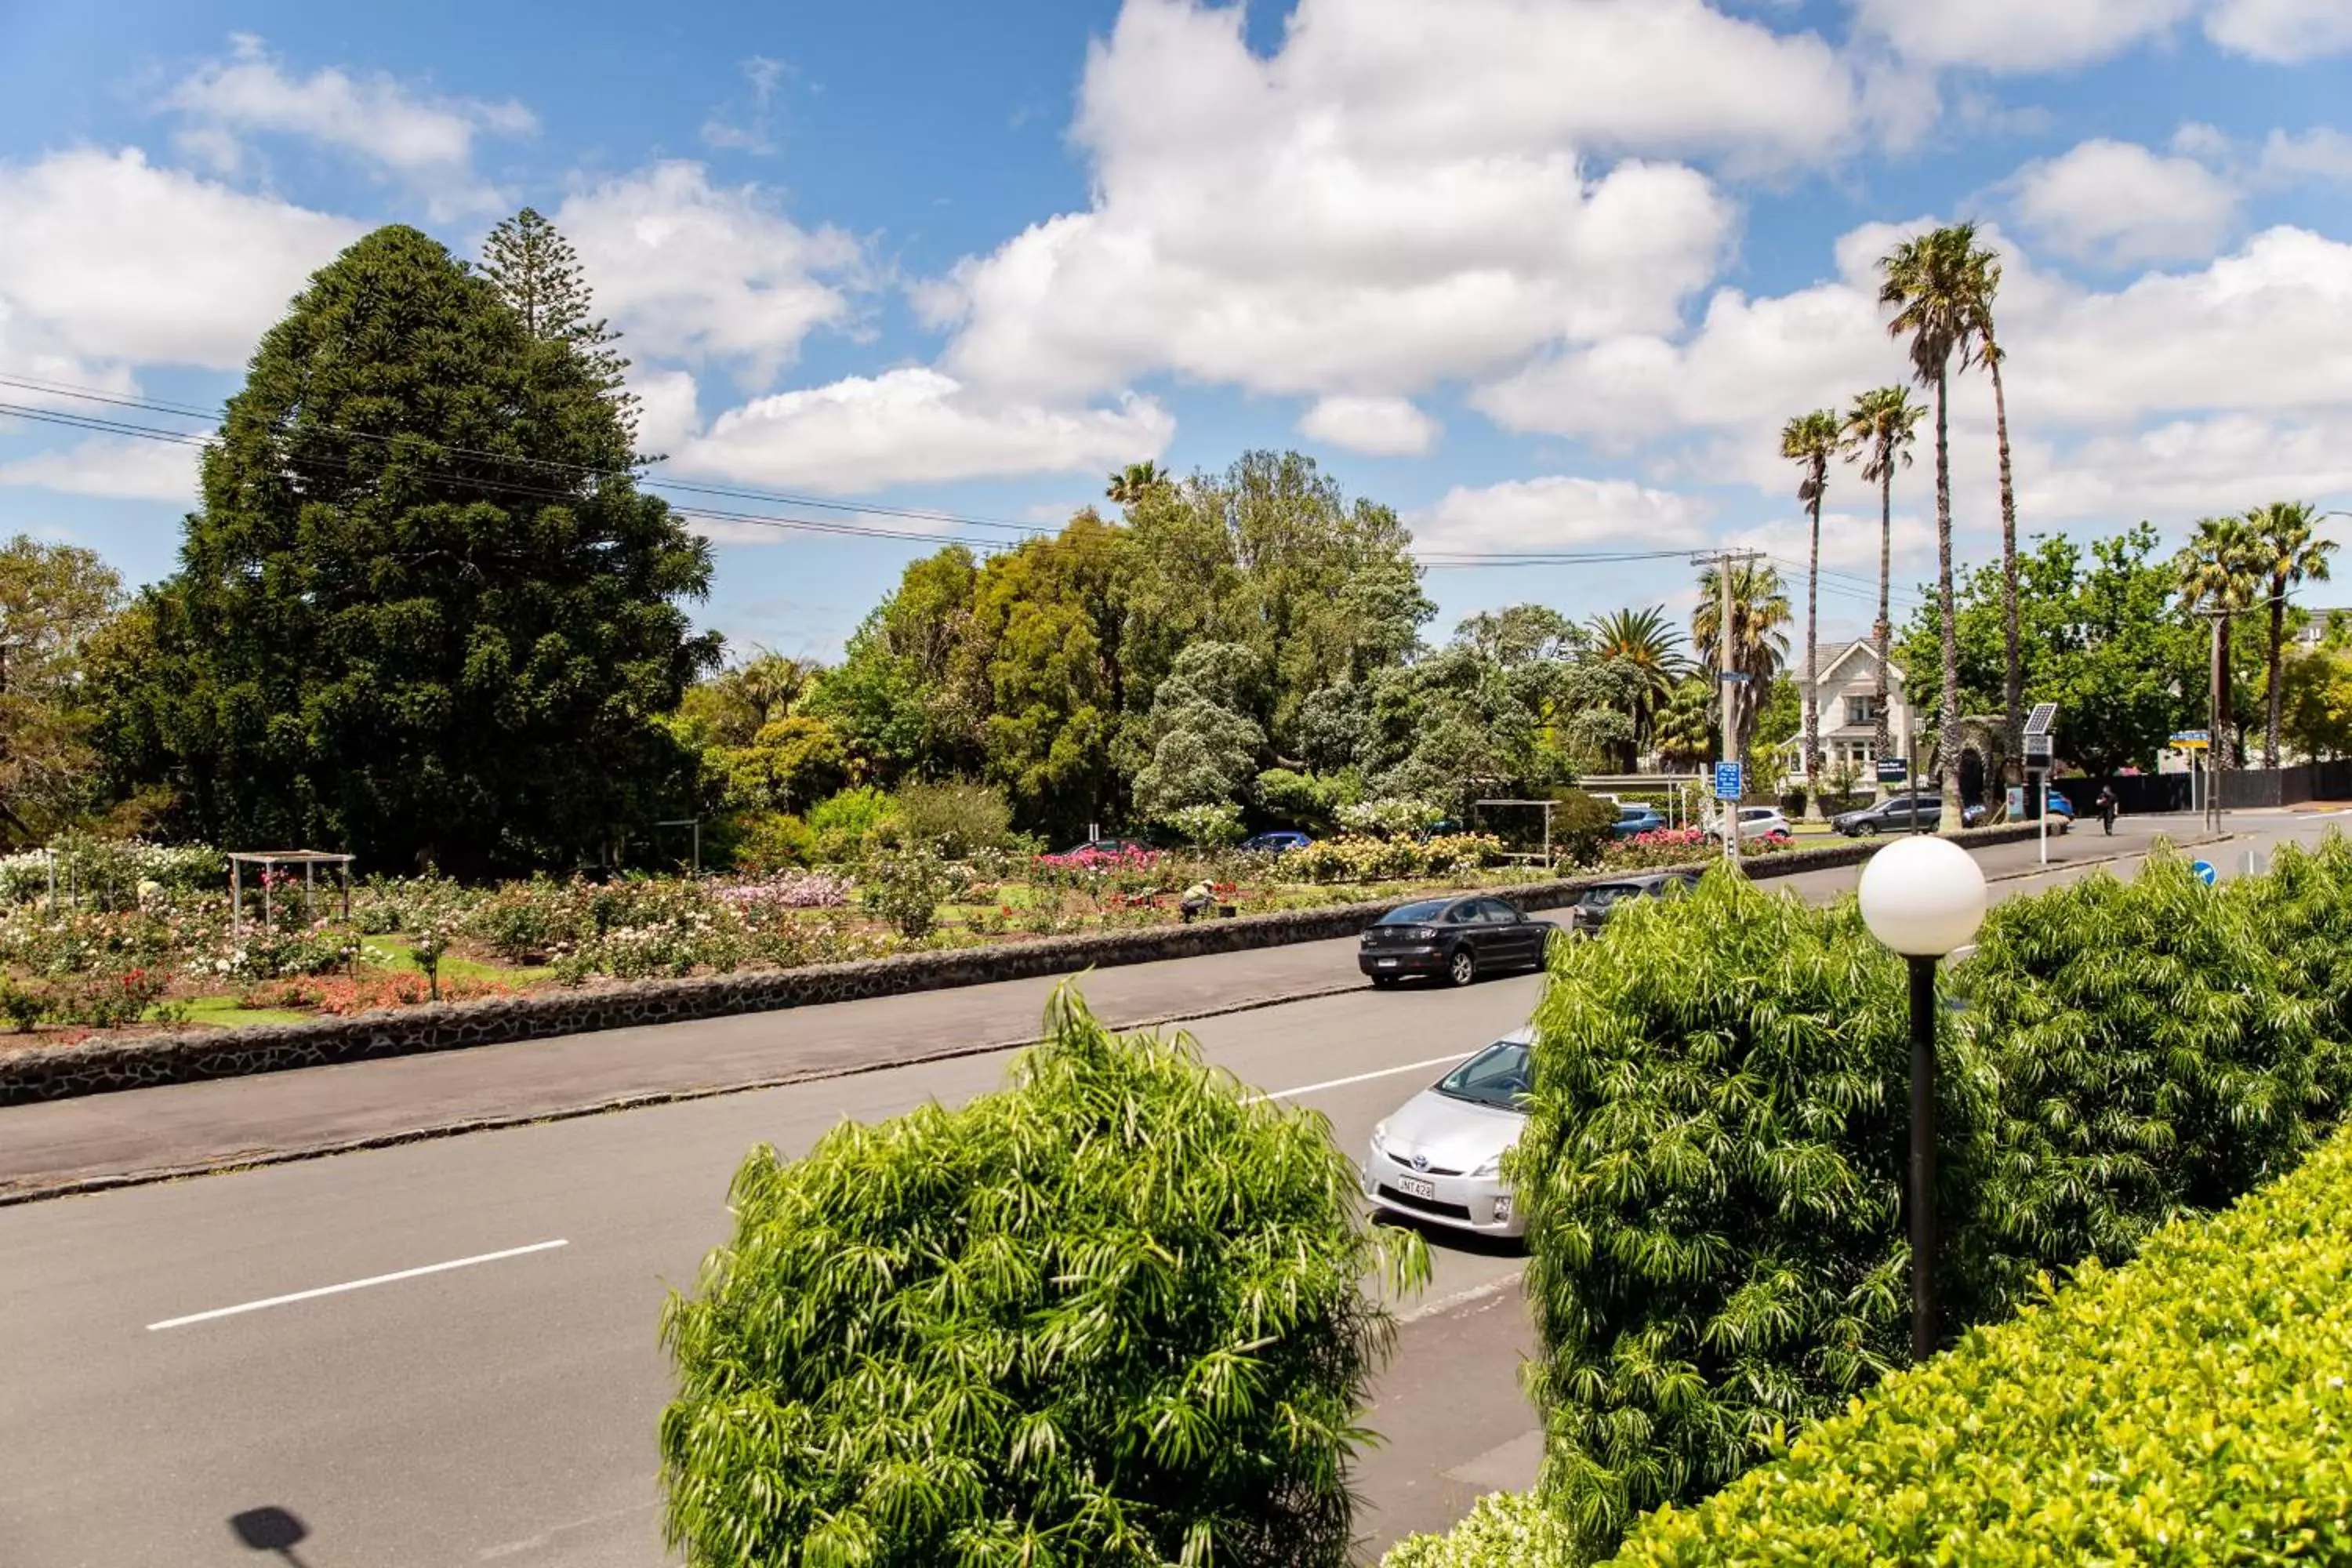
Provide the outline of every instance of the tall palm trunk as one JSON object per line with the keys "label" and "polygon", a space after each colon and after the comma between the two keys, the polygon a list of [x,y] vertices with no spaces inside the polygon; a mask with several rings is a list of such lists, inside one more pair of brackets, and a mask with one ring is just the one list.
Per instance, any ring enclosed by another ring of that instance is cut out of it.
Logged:
{"label": "tall palm trunk", "polygon": [[2000,350],[1989,340],[1986,356],[1990,374],[1995,405],[2000,497],[2002,518],[2005,748],[2011,759],[2021,759],[2023,708],[2018,599],[2017,534],[2011,446],[2006,422],[2005,397]]}
{"label": "tall palm trunk", "polygon": [[1963,824],[1960,797],[1961,761],[1958,688],[1958,666],[1954,578],[1948,409],[1948,365],[1938,365],[1936,388],[1936,469],[1942,689],[1940,695],[1939,727],[1942,805],[1940,826],[1945,833],[1958,830]]}
{"label": "tall palm trunk", "polygon": [[2265,691],[2266,725],[2265,746],[2265,767],[2276,770],[2281,764],[2280,744],[2282,709],[2281,679],[2284,634],[2284,600],[2288,585],[2284,572],[2273,576]]}
{"label": "tall palm trunk", "polygon": [[1803,721],[1803,766],[1806,793],[1805,818],[1820,820],[1823,816],[1820,799],[1820,766],[1819,704],[1817,684],[1817,594],[1822,499],[1822,484],[1817,474],[1811,507],[1811,555],[1808,577]]}
{"label": "tall palm trunk", "polygon": [[1893,460],[1890,454],[1882,471],[1882,532],[1878,612],[1874,630],[1876,664],[1874,689],[1874,778],[1876,762],[1888,755],[1890,743],[1890,684],[1889,668],[1891,632],[1889,600],[1891,574],[1891,492]]}

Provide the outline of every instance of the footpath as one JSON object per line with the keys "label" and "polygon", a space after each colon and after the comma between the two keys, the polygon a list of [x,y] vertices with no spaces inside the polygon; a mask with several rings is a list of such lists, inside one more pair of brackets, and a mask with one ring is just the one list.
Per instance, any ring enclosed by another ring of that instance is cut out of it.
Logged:
{"label": "footpath", "polygon": [[[1064,978],[1078,985],[1097,1016],[1116,1027],[1137,1027],[1285,1003],[1360,987],[1352,938],[754,1014],[630,1028],[0,1108],[0,1205],[40,1198],[860,1072],[1013,1047],[1034,1039],[1046,1000]],[[2052,870],[2137,856],[2160,833],[2189,842],[2192,819],[2142,818],[2120,824],[2113,839],[2083,828],[2050,841]],[[1976,850],[1997,895],[2039,872],[2037,845],[2029,840]],[[1852,889],[1860,868],[1849,867],[1780,878],[1770,884],[1822,901]],[[2315,837],[2318,825],[2306,817],[2293,825]]]}

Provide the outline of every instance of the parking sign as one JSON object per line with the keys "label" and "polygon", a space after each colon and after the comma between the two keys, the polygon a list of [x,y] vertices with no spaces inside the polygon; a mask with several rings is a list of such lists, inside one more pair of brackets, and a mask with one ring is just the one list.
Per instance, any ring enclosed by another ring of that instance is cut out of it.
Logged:
{"label": "parking sign", "polygon": [[1730,802],[1739,800],[1743,796],[1742,764],[1735,761],[1718,761],[1715,766],[1715,797],[1719,801]]}

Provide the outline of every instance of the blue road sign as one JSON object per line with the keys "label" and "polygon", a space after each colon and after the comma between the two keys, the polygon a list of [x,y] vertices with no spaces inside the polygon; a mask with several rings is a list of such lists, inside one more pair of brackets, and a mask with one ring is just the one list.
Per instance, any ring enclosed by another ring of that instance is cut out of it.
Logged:
{"label": "blue road sign", "polygon": [[1715,797],[1719,801],[1737,801],[1743,795],[1742,764],[1737,762],[1718,761],[1715,766]]}
{"label": "blue road sign", "polygon": [[2205,885],[2210,887],[2215,884],[2217,877],[2216,869],[2212,864],[2201,859],[2192,862],[2191,871]]}

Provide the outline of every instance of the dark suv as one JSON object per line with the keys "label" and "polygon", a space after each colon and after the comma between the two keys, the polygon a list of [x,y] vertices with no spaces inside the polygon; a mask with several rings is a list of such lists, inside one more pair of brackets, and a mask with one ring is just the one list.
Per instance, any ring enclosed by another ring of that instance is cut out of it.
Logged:
{"label": "dark suv", "polygon": [[1587,887],[1570,909],[1570,930],[1589,934],[1603,926],[1615,908],[1622,902],[1639,898],[1666,896],[1688,891],[1699,885],[1699,874],[1685,870],[1644,873]]}
{"label": "dark suv", "polygon": [[[1840,815],[1831,824],[1837,832],[1851,837],[1862,837],[1887,832],[1933,832],[1941,825],[1942,797],[1933,794],[1895,795],[1873,805]],[[1979,826],[1984,818],[1983,807],[1971,805],[1963,808],[1963,826]]]}

